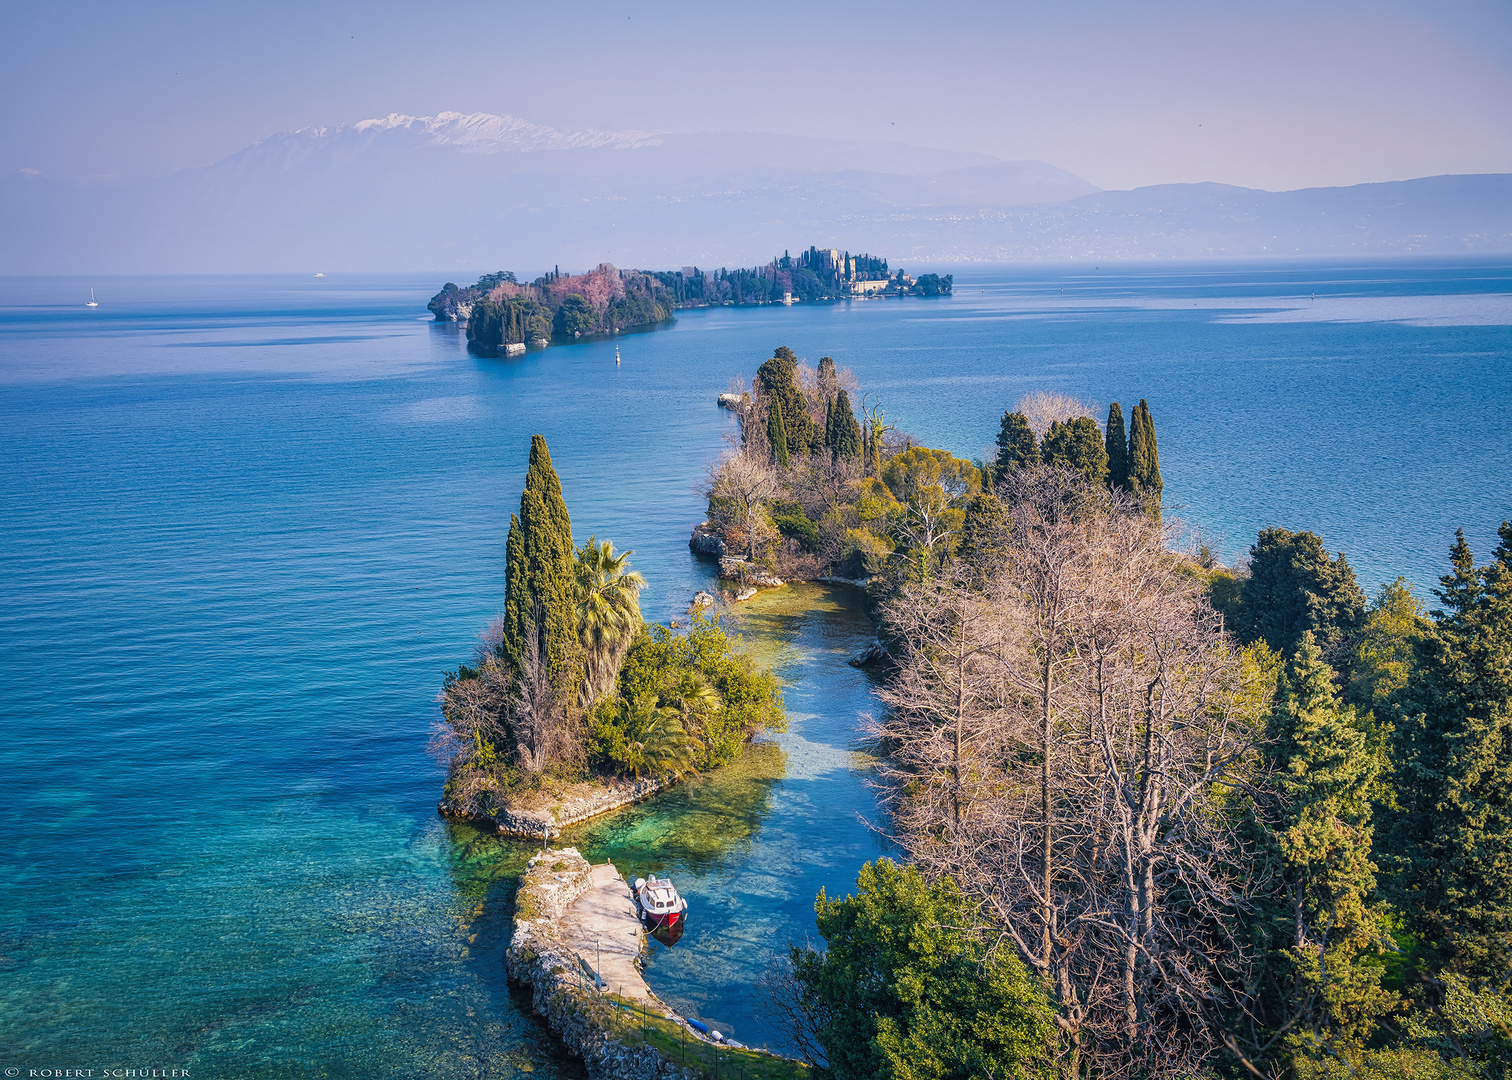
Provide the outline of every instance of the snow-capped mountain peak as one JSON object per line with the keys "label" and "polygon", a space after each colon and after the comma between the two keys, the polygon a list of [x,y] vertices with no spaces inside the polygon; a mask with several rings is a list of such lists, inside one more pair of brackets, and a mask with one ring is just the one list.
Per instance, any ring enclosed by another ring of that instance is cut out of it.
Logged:
{"label": "snow-capped mountain peak", "polygon": [[353,125],[351,130],[361,133],[400,130],[424,137],[424,141],[437,145],[453,145],[468,151],[485,153],[607,148],[624,149],[660,144],[661,140],[656,133],[641,131],[606,131],[596,130],[564,131],[511,116],[482,113],[464,114],[447,110],[429,118],[392,113],[386,117],[363,120]]}

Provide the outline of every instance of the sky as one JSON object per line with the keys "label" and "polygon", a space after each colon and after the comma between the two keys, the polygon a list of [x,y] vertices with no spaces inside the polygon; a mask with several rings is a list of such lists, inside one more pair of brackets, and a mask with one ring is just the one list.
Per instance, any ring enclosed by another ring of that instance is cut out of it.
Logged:
{"label": "sky", "polygon": [[156,175],[213,162],[279,131],[346,124],[391,113],[492,112],[562,128],[769,132],[869,141],[882,140],[1050,162],[1106,189],[1208,180],[1275,190],[1466,172],[1512,172],[1512,2],[1226,2],[894,3],[887,0],[847,3],[525,3],[485,0],[464,4],[192,2],[0,2],[0,176],[25,170],[65,178]]}

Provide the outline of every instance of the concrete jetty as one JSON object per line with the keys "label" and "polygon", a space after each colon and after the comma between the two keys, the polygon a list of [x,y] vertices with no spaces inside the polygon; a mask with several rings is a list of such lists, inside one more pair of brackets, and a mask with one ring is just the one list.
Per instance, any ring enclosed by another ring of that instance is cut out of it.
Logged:
{"label": "concrete jetty", "polygon": [[588,968],[597,971],[606,991],[652,1006],[662,1007],[642,978],[637,961],[645,946],[645,933],[637,913],[630,886],[610,862],[590,867],[588,886],[565,911],[558,926],[564,944],[575,953]]}

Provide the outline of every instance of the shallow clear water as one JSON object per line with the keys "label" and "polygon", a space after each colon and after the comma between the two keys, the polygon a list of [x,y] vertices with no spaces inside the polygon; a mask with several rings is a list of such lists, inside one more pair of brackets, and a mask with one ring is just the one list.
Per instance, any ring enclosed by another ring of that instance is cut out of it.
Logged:
{"label": "shallow clear water", "polygon": [[[1430,585],[1460,524],[1483,558],[1512,502],[1512,266],[1487,264],[1061,269],[963,274],[955,299],[688,313],[671,329],[612,342],[583,343],[507,361],[469,358],[456,328],[427,321],[428,278],[0,280],[0,724],[0,828],[0,1065],[194,1067],[196,1076],[419,1076],[522,1071],[575,1076],[548,1035],[511,1000],[500,971],[510,880],[528,851],[434,816],[442,776],[425,753],[436,688],[501,602],[504,536],[533,430],[548,436],[580,541],[592,532],[636,550],[649,618],[674,618],[709,577],[685,546],[702,506],[695,485],[731,427],[711,399],[781,343],[852,366],[893,419],[928,443],[974,457],[993,437],[1002,409],[1034,387],[1152,404],[1169,502],[1232,557],[1267,523],[1314,529],[1350,557],[1368,588],[1400,573]],[[631,873],[671,872],[694,906],[686,936],[652,955],[648,979],[672,1001],[758,1042],[767,1038],[749,987],[768,951],[812,932],[813,893],[843,891],[880,846],[861,820],[873,810],[853,738],[855,714],[871,707],[866,680],[842,662],[870,633],[843,595],[821,591],[767,595],[739,616],[740,630],[786,677],[793,729],[730,768],[568,836]],[[102,307],[80,306],[92,285]]]}

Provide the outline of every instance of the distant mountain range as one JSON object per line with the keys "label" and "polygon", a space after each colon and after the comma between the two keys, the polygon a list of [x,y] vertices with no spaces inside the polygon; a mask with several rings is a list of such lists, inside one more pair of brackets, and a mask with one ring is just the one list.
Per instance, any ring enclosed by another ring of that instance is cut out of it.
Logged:
{"label": "distant mountain range", "polygon": [[604,261],[643,267],[753,265],[797,243],[885,254],[895,267],[980,261],[1064,258],[1261,257],[1512,252],[1512,174],[1467,175],[1277,193],[1213,184],[1167,185],[1108,193],[1051,164],[921,148],[756,134],[663,134],[634,131],[562,131],[504,115],[444,113],[426,118],[393,115],[344,127],[311,128],[272,137],[212,165],[130,183],[77,183],[29,174],[0,179],[0,274],[428,270],[448,275],[503,268],[533,274],[553,265],[580,270]]}

